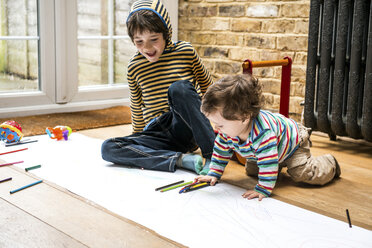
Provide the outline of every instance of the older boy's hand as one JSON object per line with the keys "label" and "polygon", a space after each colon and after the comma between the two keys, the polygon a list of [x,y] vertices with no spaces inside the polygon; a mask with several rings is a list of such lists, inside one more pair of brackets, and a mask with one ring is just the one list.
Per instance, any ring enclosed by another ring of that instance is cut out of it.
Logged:
{"label": "older boy's hand", "polygon": [[218,179],[216,177],[210,176],[199,176],[194,179],[198,181],[196,182],[210,182],[210,185],[213,185],[211,186],[215,185]]}
{"label": "older boy's hand", "polygon": [[260,202],[263,198],[267,197],[266,196],[253,190],[250,190],[246,191],[243,195],[242,194],[243,198],[247,198],[248,200],[256,198],[260,198],[259,199]]}

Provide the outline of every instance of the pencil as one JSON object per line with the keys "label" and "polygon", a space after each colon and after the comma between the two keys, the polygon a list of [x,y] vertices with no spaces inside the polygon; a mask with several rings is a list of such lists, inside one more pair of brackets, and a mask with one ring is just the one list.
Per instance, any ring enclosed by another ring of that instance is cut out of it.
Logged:
{"label": "pencil", "polygon": [[209,183],[201,183],[203,184],[199,184],[193,187],[189,187],[191,188],[185,190],[185,192],[187,192],[195,190],[206,187],[210,185]]}
{"label": "pencil", "polygon": [[179,192],[180,193],[182,193],[185,189],[189,188],[194,185],[198,183],[197,182],[195,179],[194,182],[183,187]]}
{"label": "pencil", "polygon": [[12,180],[12,177],[8,178],[5,179],[1,180],[0,179],[0,183],[1,183]]}
{"label": "pencil", "polygon": [[12,194],[27,188],[33,186],[42,182],[44,180],[41,180],[37,181],[33,183],[29,184],[17,189],[10,191],[10,194]]}
{"label": "pencil", "polygon": [[192,187],[193,187],[197,185],[198,185],[202,183],[198,182],[196,180],[191,184],[187,185],[180,190],[179,193],[183,193],[184,192]]}
{"label": "pencil", "polygon": [[208,182],[204,182],[202,183],[201,183],[194,185],[191,186],[192,190],[194,188],[202,187],[201,186],[209,185],[209,183]]}
{"label": "pencil", "polygon": [[160,190],[160,192],[164,192],[170,190],[180,187],[187,185],[193,182],[194,181],[190,181],[185,183],[184,183],[173,186]]}
{"label": "pencil", "polygon": [[10,146],[19,145],[30,143],[36,142],[39,140],[32,140],[28,141],[25,141],[21,142],[23,141],[14,143],[5,144],[6,147]]}
{"label": "pencil", "polygon": [[346,213],[349,225],[350,228],[352,228],[351,220],[350,217],[348,209],[346,209]]}
{"label": "pencil", "polygon": [[17,161],[19,162],[14,162],[2,164],[0,164],[0,166],[4,166],[16,164],[25,162],[23,161]]}
{"label": "pencil", "polygon": [[29,148],[22,148],[24,149],[20,149],[6,152],[2,153],[0,153],[0,155],[3,155],[16,152],[26,150]]}
{"label": "pencil", "polygon": [[182,188],[179,192],[179,193],[183,193],[185,190],[190,188],[191,186],[190,185],[186,185],[186,186]]}
{"label": "pencil", "polygon": [[28,172],[30,170],[36,169],[41,167],[41,165],[37,165],[35,166],[30,167],[24,169],[26,170],[24,171]]}
{"label": "pencil", "polygon": [[183,180],[173,183],[163,186],[156,188],[155,191],[156,191],[166,188],[179,184],[184,182],[184,180]]}

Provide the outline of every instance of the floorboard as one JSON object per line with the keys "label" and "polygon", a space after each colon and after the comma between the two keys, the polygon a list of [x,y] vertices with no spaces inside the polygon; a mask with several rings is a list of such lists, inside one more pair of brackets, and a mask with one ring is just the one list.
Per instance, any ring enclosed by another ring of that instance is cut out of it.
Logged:
{"label": "floorboard", "polygon": [[10,203],[3,199],[0,199],[0,222],[2,223],[0,227],[0,247],[57,247],[55,248],[64,247],[74,247],[78,248],[83,247],[87,247],[78,241],[37,218],[26,212],[22,209]]}
{"label": "floorboard", "polygon": [[9,194],[9,191],[31,183],[39,179],[24,172],[17,167],[0,167],[0,175],[13,178],[13,180],[1,184],[0,191],[0,218],[1,222],[0,231],[0,247],[100,247],[141,247],[145,248],[152,247],[185,247],[179,244],[161,236],[149,229],[115,214],[79,196],[73,194],[47,181],[13,194]]}

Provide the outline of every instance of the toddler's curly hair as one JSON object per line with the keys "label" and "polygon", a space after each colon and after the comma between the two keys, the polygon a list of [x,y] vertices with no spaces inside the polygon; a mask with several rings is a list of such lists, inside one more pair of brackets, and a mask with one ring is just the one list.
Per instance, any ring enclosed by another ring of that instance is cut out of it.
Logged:
{"label": "toddler's curly hair", "polygon": [[221,116],[227,120],[244,120],[248,118],[255,118],[258,114],[261,108],[262,102],[262,88],[258,80],[249,74],[240,74],[238,75],[231,75],[224,77],[210,86],[204,95],[202,100],[201,111],[207,115],[216,111],[220,111]]}

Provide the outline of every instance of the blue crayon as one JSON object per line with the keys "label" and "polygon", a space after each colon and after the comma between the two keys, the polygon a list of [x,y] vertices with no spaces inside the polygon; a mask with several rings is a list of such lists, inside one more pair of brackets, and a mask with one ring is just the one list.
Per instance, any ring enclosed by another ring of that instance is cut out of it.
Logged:
{"label": "blue crayon", "polygon": [[27,188],[33,186],[42,182],[44,180],[41,180],[37,181],[28,185],[26,185],[20,188],[10,191],[10,194],[12,194]]}

